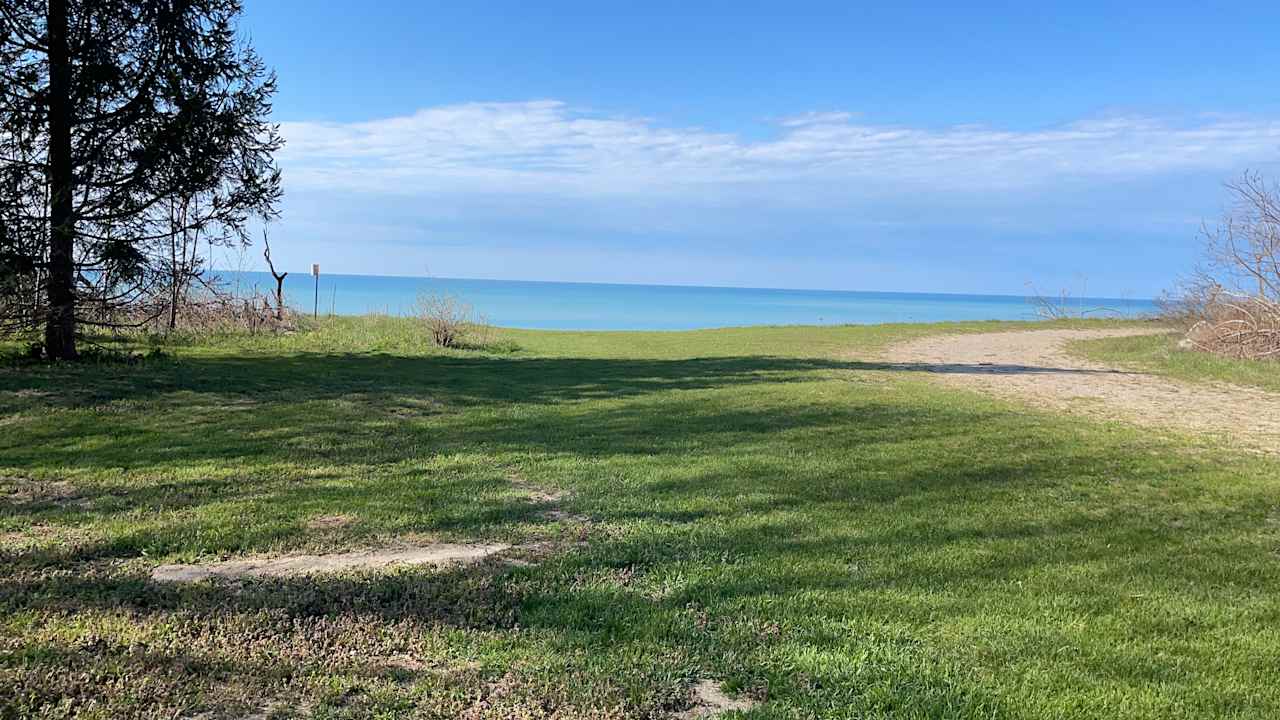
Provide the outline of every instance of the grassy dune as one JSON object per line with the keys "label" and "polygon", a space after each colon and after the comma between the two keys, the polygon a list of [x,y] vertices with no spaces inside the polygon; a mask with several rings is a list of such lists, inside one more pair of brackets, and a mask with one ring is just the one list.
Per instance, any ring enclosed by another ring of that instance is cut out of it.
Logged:
{"label": "grassy dune", "polygon": [[[163,359],[82,367],[14,367],[0,372],[0,717],[316,717],[532,718],[671,717],[689,707],[689,687],[703,677],[762,702],[744,717],[1167,718],[1275,717],[1280,712],[1280,466],[1270,460],[1170,444],[1124,427],[1069,420],[930,384],[921,373],[883,367],[875,358],[884,344],[925,332],[991,330],[1001,325],[761,328],[683,333],[505,332],[491,350],[435,351],[407,320],[340,319],[282,338],[205,338],[171,346]],[[463,568],[159,586],[147,579],[157,562],[357,548],[431,539],[547,543],[553,550],[535,566],[489,562]],[[558,520],[543,516],[552,501],[528,502],[528,487],[564,492]]]}

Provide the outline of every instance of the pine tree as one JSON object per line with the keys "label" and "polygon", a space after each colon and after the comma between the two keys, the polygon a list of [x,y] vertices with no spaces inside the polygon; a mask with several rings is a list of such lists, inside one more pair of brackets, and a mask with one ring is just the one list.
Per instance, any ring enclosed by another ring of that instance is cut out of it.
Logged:
{"label": "pine tree", "polygon": [[0,0],[0,289],[5,330],[43,328],[43,351],[53,359],[75,359],[78,328],[116,323],[112,311],[153,293],[168,275],[161,266],[173,234],[198,230],[212,241],[248,243],[247,226],[252,219],[273,217],[281,195],[280,174],[271,156],[283,145],[276,127],[268,121],[276,78],[237,33],[236,23],[242,11],[240,0]]}

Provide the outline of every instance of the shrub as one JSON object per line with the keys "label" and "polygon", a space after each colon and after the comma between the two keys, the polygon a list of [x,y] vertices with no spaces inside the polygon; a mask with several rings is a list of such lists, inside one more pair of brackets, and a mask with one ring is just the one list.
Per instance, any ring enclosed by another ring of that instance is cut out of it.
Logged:
{"label": "shrub", "polygon": [[491,329],[483,319],[476,314],[473,307],[455,296],[447,294],[424,293],[419,295],[415,305],[414,314],[424,325],[434,344],[440,347],[449,348],[486,345],[491,339]]}

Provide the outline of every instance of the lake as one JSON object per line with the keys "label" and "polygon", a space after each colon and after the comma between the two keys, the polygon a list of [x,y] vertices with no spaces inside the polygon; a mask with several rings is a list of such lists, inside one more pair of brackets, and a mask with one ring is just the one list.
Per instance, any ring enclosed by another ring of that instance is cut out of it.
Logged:
{"label": "lake", "polygon": [[[420,293],[449,294],[467,302],[491,324],[514,328],[604,330],[672,330],[757,325],[911,323],[976,320],[1029,320],[1037,317],[1034,305],[1024,296],[772,289],[398,277],[330,274],[320,276],[317,308],[321,314],[355,315],[369,313],[410,314]],[[1082,298],[1070,300],[1074,308],[1106,307],[1125,317],[1155,313],[1156,303],[1147,299]],[[311,312],[316,295],[311,275],[291,273],[285,282],[286,302],[302,311]],[[223,272],[218,273],[231,284],[268,291],[275,285],[268,272]]]}

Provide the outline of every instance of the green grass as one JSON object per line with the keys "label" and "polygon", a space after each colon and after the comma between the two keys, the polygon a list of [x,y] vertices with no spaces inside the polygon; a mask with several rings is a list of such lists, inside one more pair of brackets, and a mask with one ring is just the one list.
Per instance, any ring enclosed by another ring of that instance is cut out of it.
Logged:
{"label": "green grass", "polygon": [[[0,717],[244,717],[269,705],[276,716],[476,718],[669,717],[688,706],[688,687],[702,677],[763,700],[750,718],[1276,717],[1280,707],[1280,466],[1268,460],[1037,412],[931,384],[920,373],[888,368],[874,360],[887,342],[929,332],[994,329],[998,325],[765,328],[679,333],[504,332],[496,351],[431,351],[405,320],[339,319],[287,337],[211,338],[169,348],[167,358],[79,367],[16,367],[0,370]],[[146,575],[157,562],[375,546],[407,538],[551,543],[555,550],[534,567],[490,563],[448,570],[157,586]],[[568,491],[562,509],[590,520],[546,521],[515,483]],[[348,514],[350,524],[313,530],[309,519]]]}
{"label": "green grass", "polygon": [[1074,351],[1090,359],[1119,364],[1184,380],[1196,382],[1222,382],[1280,392],[1280,361],[1261,361],[1224,358],[1207,353],[1179,348],[1180,333],[1110,338],[1075,342],[1072,347]]}

